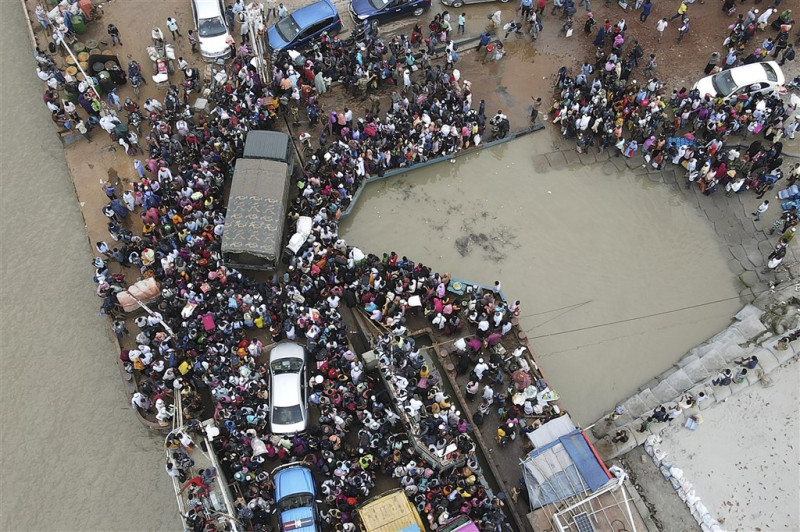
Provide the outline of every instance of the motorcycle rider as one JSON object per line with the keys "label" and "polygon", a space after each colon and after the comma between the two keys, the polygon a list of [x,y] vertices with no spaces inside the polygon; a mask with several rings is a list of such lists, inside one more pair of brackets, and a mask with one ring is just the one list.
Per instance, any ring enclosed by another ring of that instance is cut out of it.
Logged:
{"label": "motorcycle rider", "polygon": [[136,60],[130,60],[128,67],[128,78],[132,80],[137,77],[142,83],[146,83],[146,81],[142,75],[141,67]]}
{"label": "motorcycle rider", "polygon": [[494,138],[501,139],[505,137],[508,133],[510,126],[507,116],[503,114],[502,110],[498,110],[498,111],[490,121]]}
{"label": "motorcycle rider", "polygon": [[131,98],[126,98],[123,107],[126,112],[130,115],[130,114],[139,110],[139,107],[137,103],[133,102]]}
{"label": "motorcycle rider", "polygon": [[198,70],[194,68],[188,67],[184,69],[185,81],[184,86],[190,91],[194,89],[197,83],[198,79]]}

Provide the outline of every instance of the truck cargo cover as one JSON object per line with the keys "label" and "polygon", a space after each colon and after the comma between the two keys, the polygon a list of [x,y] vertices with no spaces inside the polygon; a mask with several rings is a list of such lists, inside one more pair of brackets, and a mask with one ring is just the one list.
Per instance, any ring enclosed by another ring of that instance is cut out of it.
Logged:
{"label": "truck cargo cover", "polygon": [[288,193],[287,164],[264,159],[254,160],[241,158],[237,160],[229,196],[222,246],[223,253],[247,254],[273,262],[277,261],[280,255],[285,214],[285,203]]}

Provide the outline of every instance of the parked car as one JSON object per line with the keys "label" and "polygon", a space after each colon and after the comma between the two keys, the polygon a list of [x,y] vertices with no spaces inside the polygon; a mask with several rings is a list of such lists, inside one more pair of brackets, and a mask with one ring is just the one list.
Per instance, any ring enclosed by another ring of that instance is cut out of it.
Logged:
{"label": "parked car", "polygon": [[316,498],[316,492],[311,470],[299,461],[277,467],[273,472],[273,481],[275,488],[275,497],[280,527],[280,531],[309,532],[317,532],[321,530],[320,518]]}
{"label": "parked car", "polygon": [[210,62],[229,57],[231,50],[229,43],[231,37],[225,21],[223,0],[190,0],[200,53],[203,59]]}
{"label": "parked car", "polygon": [[441,0],[442,5],[458,8],[466,4],[480,3],[497,1],[501,3],[506,3],[510,0]]}
{"label": "parked car", "polygon": [[349,11],[354,21],[358,24],[362,23],[366,20],[375,20],[382,23],[392,19],[410,15],[416,16],[420,16],[431,7],[431,0],[351,0]]}
{"label": "parked car", "polygon": [[279,343],[272,350],[269,357],[270,383],[270,416],[271,432],[275,434],[295,434],[306,431],[308,418],[306,404],[305,353],[304,347],[292,342]]}
{"label": "parked car", "polygon": [[741,96],[746,97],[750,95],[759,93],[767,95],[786,92],[784,75],[777,63],[772,61],[746,65],[729,69],[701,79],[694,86],[699,92],[702,97],[708,94],[714,98],[721,97],[728,101],[733,101]]}
{"label": "parked car", "polygon": [[301,49],[310,45],[312,41],[323,33],[336,34],[341,30],[342,24],[341,19],[337,10],[330,0],[320,0],[298,9],[268,29],[268,36],[269,46],[275,51],[286,49]]}

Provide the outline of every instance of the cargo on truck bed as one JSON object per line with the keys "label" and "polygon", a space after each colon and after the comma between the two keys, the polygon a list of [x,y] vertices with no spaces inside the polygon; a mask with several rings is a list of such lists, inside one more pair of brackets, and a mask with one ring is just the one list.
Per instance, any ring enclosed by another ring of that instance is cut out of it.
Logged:
{"label": "cargo on truck bed", "polygon": [[356,512],[362,532],[421,532],[425,530],[418,512],[415,507],[409,500],[403,490],[395,489],[367,501],[357,508]]}
{"label": "cargo on truck bed", "polygon": [[289,190],[289,172],[287,163],[264,159],[253,159],[239,158],[236,163],[229,196],[222,245],[223,258],[226,264],[235,268],[250,270],[272,270],[276,268],[281,257],[284,223]]}

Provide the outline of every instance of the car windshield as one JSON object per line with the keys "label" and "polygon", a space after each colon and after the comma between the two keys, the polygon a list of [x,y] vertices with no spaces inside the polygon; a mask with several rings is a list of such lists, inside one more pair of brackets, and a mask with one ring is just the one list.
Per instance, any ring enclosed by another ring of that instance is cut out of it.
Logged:
{"label": "car windshield", "polygon": [[224,22],[221,17],[214,17],[216,18],[203,19],[199,21],[198,33],[200,37],[212,37],[222,35],[227,31]]}
{"label": "car windshield", "polygon": [[302,493],[298,494],[294,494],[283,498],[278,502],[278,508],[280,512],[284,512],[298,508],[310,507],[313,502],[313,495],[310,493]]}
{"label": "car windshield", "polygon": [[276,28],[284,41],[289,42],[295,38],[300,31],[300,29],[293,16],[290,15],[282,19],[276,24]]}
{"label": "car windshield", "polygon": [[730,94],[737,89],[737,86],[733,80],[730,71],[724,71],[717,74],[712,77],[712,83],[717,93],[726,96]]}
{"label": "car windshield", "polygon": [[382,9],[392,1],[390,0],[369,0],[370,4],[377,10],[381,10]]}
{"label": "car windshield", "polygon": [[272,423],[276,425],[290,425],[300,423],[303,421],[303,417],[302,410],[300,405],[293,405],[295,406],[283,407],[274,406],[272,414]]}
{"label": "car windshield", "polygon": [[271,362],[271,368],[274,375],[278,375],[288,373],[298,373],[302,368],[304,363],[301,359],[293,358],[288,358],[284,359],[281,359]]}
{"label": "car windshield", "polygon": [[778,77],[776,72],[775,71],[772,66],[765,63],[760,63],[761,65],[764,69],[768,80],[772,82],[776,82],[778,81]]}

